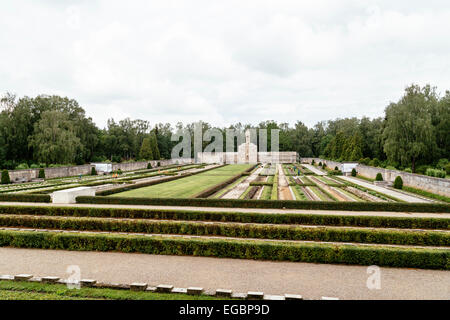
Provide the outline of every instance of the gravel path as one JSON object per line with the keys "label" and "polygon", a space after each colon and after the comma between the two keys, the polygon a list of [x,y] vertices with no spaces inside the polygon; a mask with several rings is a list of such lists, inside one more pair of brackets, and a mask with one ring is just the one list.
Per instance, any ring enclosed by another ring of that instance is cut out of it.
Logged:
{"label": "gravel path", "polygon": [[310,170],[311,171],[318,175],[323,176],[327,174],[327,173],[323,171],[316,168],[315,166],[307,164],[301,164]]}
{"label": "gravel path", "polygon": [[259,174],[263,168],[261,167],[256,170],[246,179],[228,192],[223,196],[222,195],[222,199],[239,199],[240,196],[246,191],[252,181],[253,182],[259,175]]}
{"label": "gravel path", "polygon": [[433,201],[431,201],[425,200],[425,199],[412,196],[386,188],[379,186],[377,186],[373,184],[356,178],[345,176],[341,176],[339,177],[343,179],[361,186],[367,188],[377,191],[407,202],[422,202],[429,203]]}
{"label": "gravel path", "polygon": [[320,299],[323,295],[343,299],[450,299],[450,272],[446,271],[411,269],[381,268],[381,290],[367,289],[368,269],[364,266],[355,266],[263,261],[199,257],[154,255],[122,253],[88,252],[31,249],[0,248],[0,274],[13,274],[27,273],[36,276],[57,276],[66,279],[69,275],[66,271],[68,266],[73,265],[80,266],[82,279],[95,279],[100,282],[129,284],[133,282],[145,282],[150,285],[167,284],[185,288],[192,286],[202,287],[209,292],[219,288],[231,289],[235,292],[261,291],[267,294],[283,294],[287,293],[300,294],[307,299]]}

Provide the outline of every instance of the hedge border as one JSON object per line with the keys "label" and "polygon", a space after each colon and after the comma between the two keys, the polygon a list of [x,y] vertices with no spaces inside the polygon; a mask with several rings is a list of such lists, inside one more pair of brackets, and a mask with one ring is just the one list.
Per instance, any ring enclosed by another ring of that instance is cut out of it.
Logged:
{"label": "hedge border", "polygon": [[386,228],[425,229],[437,229],[450,230],[450,218],[444,218],[396,217],[382,216],[366,216],[312,214],[266,213],[236,212],[202,211],[184,210],[117,208],[79,207],[59,207],[37,206],[0,206],[0,214],[30,215],[39,216],[59,216],[82,217],[122,218],[133,219],[152,219],[198,221],[229,222],[244,223],[273,224],[342,226],[357,227]]}
{"label": "hedge border", "polygon": [[240,224],[232,223],[212,223],[176,221],[132,220],[99,218],[73,217],[61,219],[60,217],[40,217],[9,215],[0,215],[0,227],[11,227],[45,229],[109,232],[143,233],[152,234],[210,236],[215,236],[236,238],[267,239],[286,241],[344,242],[370,244],[425,246],[446,247],[450,246],[450,233],[431,231],[391,230],[381,229],[324,227],[320,228],[299,226],[295,227],[283,225]]}
{"label": "hedge border", "polygon": [[201,256],[210,257],[281,261],[341,264],[364,265],[373,265],[395,267],[433,269],[450,270],[450,254],[449,250],[429,249],[410,249],[379,246],[361,246],[343,245],[278,243],[263,241],[219,240],[158,238],[154,237],[120,235],[57,233],[43,232],[0,231],[0,246],[27,248],[53,249],[79,251],[116,251],[129,253],[133,252],[149,254]]}
{"label": "hedge border", "polygon": [[50,195],[42,194],[16,194],[13,193],[9,194],[0,194],[0,201],[7,202],[27,202],[46,203],[50,203],[51,201],[51,197]]}
{"label": "hedge border", "polygon": [[257,208],[280,209],[297,209],[320,210],[368,211],[408,212],[437,213],[450,213],[450,205],[437,203],[391,203],[369,202],[336,202],[314,201],[276,200],[254,200],[232,199],[221,199],[179,198],[149,198],[127,197],[95,197],[81,196],[76,198],[77,203],[94,204],[111,204],[134,205],[152,205],[175,206],[221,207],[228,208]]}

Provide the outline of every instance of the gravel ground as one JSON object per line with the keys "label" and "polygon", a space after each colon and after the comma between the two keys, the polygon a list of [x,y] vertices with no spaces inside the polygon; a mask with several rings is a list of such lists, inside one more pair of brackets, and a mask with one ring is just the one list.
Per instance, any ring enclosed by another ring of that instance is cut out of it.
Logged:
{"label": "gravel ground", "polygon": [[261,261],[196,257],[151,255],[139,254],[92,252],[84,252],[30,249],[0,248],[0,274],[11,274],[28,273],[37,276],[58,276],[65,279],[70,275],[65,271],[69,265],[78,265],[81,270],[81,278],[111,283],[119,283],[146,282],[150,285],[169,284],[179,287],[200,286],[211,292],[218,288],[231,289],[236,292],[261,291],[267,294],[283,294],[288,293],[301,294],[308,299],[318,299],[324,296],[336,297],[342,299],[450,299],[450,271],[388,268],[380,268],[380,290],[367,288],[368,270],[366,266],[355,266]]}

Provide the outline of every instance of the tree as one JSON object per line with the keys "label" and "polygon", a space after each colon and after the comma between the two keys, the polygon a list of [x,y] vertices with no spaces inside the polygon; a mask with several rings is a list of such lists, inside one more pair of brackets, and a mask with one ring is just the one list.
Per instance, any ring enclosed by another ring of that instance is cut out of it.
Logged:
{"label": "tree", "polygon": [[394,181],[394,185],[393,185],[395,189],[402,189],[403,187],[403,181],[401,177],[399,176],[397,176]]}
{"label": "tree", "polygon": [[430,91],[427,87],[421,88],[415,84],[405,89],[405,94],[401,100],[397,103],[391,103],[386,109],[386,126],[383,133],[385,140],[384,149],[389,161],[398,161],[405,166],[411,164],[412,170],[415,173],[415,166],[418,158],[425,155],[436,143],[434,137],[434,130],[431,121],[431,117],[428,111],[431,104],[435,103],[436,97],[434,91]]}
{"label": "tree", "polygon": [[3,170],[1,176],[1,184],[8,184],[10,183],[10,179],[8,170]]}
{"label": "tree", "polygon": [[158,146],[157,139],[155,132],[152,132],[150,136],[150,145],[154,161],[155,160],[159,160],[160,158],[160,154]]}
{"label": "tree", "polygon": [[377,173],[375,180],[378,181],[383,181],[383,178],[381,173]]}
{"label": "tree", "polygon": [[43,168],[39,169],[39,171],[38,178],[41,179],[45,179],[45,170]]}
{"label": "tree", "polygon": [[40,162],[51,163],[60,163],[64,164],[73,163],[76,156],[76,152],[81,146],[80,139],[76,135],[74,129],[73,124],[69,119],[68,114],[54,110],[52,111],[46,111],[42,113],[41,118],[34,126],[34,132],[30,139],[29,146],[33,148],[34,152],[34,159]]}
{"label": "tree", "polygon": [[145,137],[143,141],[141,147],[139,155],[141,159],[146,160],[153,160],[153,155],[151,147],[151,142],[149,137]]}

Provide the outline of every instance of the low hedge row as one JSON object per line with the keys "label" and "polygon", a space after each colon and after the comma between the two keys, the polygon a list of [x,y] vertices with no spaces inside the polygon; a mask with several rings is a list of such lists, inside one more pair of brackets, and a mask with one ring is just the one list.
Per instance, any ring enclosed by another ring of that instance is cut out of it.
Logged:
{"label": "low hedge row", "polygon": [[336,202],[314,201],[273,200],[253,200],[231,199],[214,199],[210,198],[206,199],[192,198],[151,198],[129,197],[95,197],[81,196],[76,198],[77,203],[103,204],[142,205],[190,206],[207,207],[247,208],[296,209],[323,210],[369,211],[409,212],[442,213],[450,213],[450,205],[438,203],[392,203],[370,202]]}
{"label": "low hedge row", "polygon": [[300,262],[342,264],[372,265],[396,267],[450,270],[450,254],[449,250],[412,249],[377,246],[359,246],[343,245],[278,243],[266,241],[212,240],[204,239],[185,239],[163,238],[140,236],[112,235],[35,232],[0,231],[0,246],[85,251],[107,251],[134,252],[150,254],[202,256],[213,257]]}
{"label": "low hedge row", "polygon": [[130,219],[155,219],[170,220],[203,221],[233,222],[244,223],[306,225],[345,226],[380,228],[432,229],[437,229],[450,230],[450,219],[446,218],[395,217],[379,216],[365,216],[310,214],[290,214],[235,212],[198,211],[180,210],[140,209],[126,208],[65,207],[28,206],[0,206],[0,214],[30,215],[37,216],[58,216],[81,217],[125,218]]}
{"label": "low hedge row", "polygon": [[0,215],[0,226],[7,227],[13,227],[91,231],[106,231],[136,233],[163,234],[177,234],[203,236],[217,236],[245,238],[308,241],[343,242],[400,245],[443,246],[450,246],[450,234],[443,232],[434,232],[389,230],[381,229],[380,230],[359,228],[341,228],[325,227],[321,228],[307,227],[296,227],[280,225],[270,225],[223,223],[179,222],[144,220],[127,220],[96,218],[80,218],[40,217],[5,215]]}
{"label": "low hedge row", "polygon": [[249,183],[250,186],[272,186],[273,184],[273,183],[262,181],[254,181]]}
{"label": "low hedge row", "polygon": [[38,202],[47,203],[51,202],[51,197],[50,195],[38,194],[17,194],[10,193],[12,194],[0,194],[0,203],[1,201],[8,202]]}

